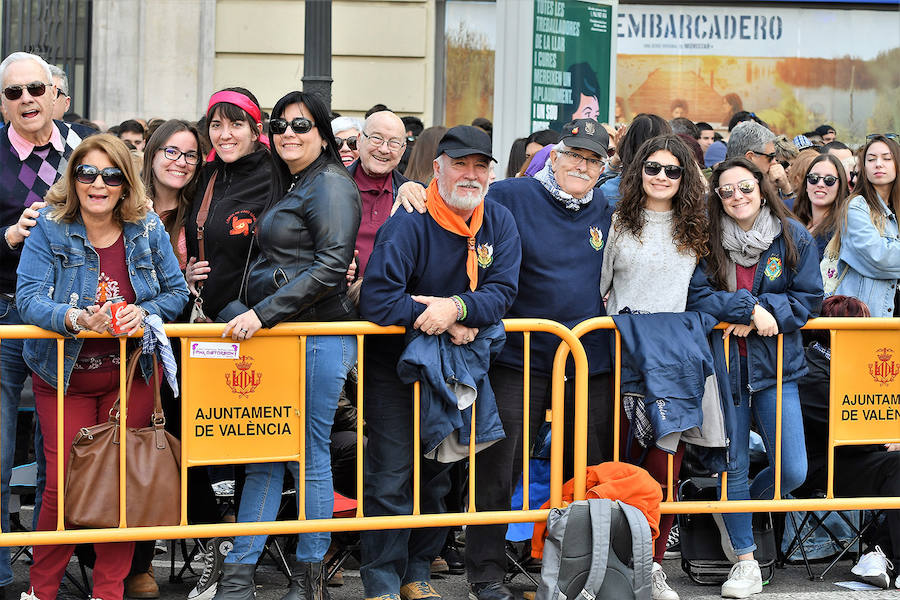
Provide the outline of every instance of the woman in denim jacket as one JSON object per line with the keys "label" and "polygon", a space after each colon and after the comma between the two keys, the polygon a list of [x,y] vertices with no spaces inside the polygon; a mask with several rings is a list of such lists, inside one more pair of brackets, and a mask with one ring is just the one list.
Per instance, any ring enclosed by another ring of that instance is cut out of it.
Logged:
{"label": "woman in denim jacket", "polygon": [[859,194],[850,200],[843,212],[842,227],[836,234],[838,238],[835,242],[840,250],[838,268],[840,280],[834,293],[859,298],[869,307],[872,317],[895,317],[898,306],[897,284],[900,277],[900,232],[898,228],[897,213],[900,208],[900,185],[897,181],[897,173],[900,168],[900,146],[896,141],[882,135],[871,136],[860,153],[865,172],[854,191]]}
{"label": "woman in denim jacket", "polygon": [[[155,314],[168,322],[181,312],[188,298],[187,288],[167,235],[157,214],[150,212],[142,184],[126,145],[114,136],[103,134],[85,139],[71,155],[64,177],[46,195],[47,204],[26,240],[18,269],[17,301],[24,322],[67,336],[64,343],[63,382],[57,379],[57,342],[52,339],[30,339],[24,343],[24,358],[34,373],[35,406],[44,432],[44,450],[48,473],[56,473],[58,459],[68,457],[69,448],[57,448],[57,425],[64,426],[64,438],[71,441],[80,429],[104,422],[119,393],[119,342],[113,338],[87,339],[73,337],[80,331],[111,332],[111,300],[119,296],[127,303],[116,312],[117,331],[128,336],[139,330],[146,315]],[[134,542],[96,544],[92,597],[113,600],[123,598],[123,582],[130,569]],[[74,548],[70,545],[35,546],[28,599],[53,600]],[[148,382],[152,369],[152,357],[142,357],[143,380],[136,378],[128,402],[127,427],[148,426],[153,406],[153,390]],[[37,529],[55,530],[57,519],[57,477],[48,476]],[[57,424],[57,386],[64,389],[64,424]]]}
{"label": "woman in denim jacket", "polygon": [[[689,288],[687,309],[708,313],[730,324],[724,335],[733,335],[730,357],[730,384],[733,401],[724,403],[729,448],[727,488],[729,500],[773,498],[775,459],[781,462],[781,494],[786,494],[804,482],[807,465],[797,381],[807,370],[800,328],[820,310],[823,293],[816,246],[806,228],[793,218],[759,168],[745,158],[731,158],[719,164],[713,172],[711,187],[716,193],[708,201],[710,235],[709,255],[698,264]],[[750,513],[734,513],[722,515],[737,561],[722,588],[723,598],[745,598],[762,590],[761,572],[753,554],[755,547]],[[770,465],[749,482],[749,435],[752,418],[764,439]],[[782,432],[780,456],[775,457],[776,387],[778,376],[782,374]],[[777,334],[783,334],[783,374],[777,370]]]}

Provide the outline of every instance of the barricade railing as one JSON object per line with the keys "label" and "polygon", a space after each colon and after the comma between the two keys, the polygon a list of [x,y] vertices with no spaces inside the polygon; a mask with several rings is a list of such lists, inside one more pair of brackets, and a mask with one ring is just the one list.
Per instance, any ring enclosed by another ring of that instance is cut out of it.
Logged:
{"label": "barricade railing", "polygon": [[[272,535],[317,531],[339,531],[544,521],[550,509],[532,509],[529,499],[529,419],[523,418],[523,506],[521,510],[476,511],[474,409],[472,413],[468,465],[470,481],[465,513],[422,514],[419,505],[421,453],[419,432],[420,398],[418,381],[413,386],[413,510],[411,515],[364,516],[363,482],[363,432],[365,413],[364,377],[366,366],[364,340],[366,336],[404,334],[403,327],[381,327],[368,322],[287,323],[256,332],[252,339],[236,343],[222,338],[223,324],[171,324],[164,327],[169,338],[181,338],[181,513],[179,526],[127,527],[126,452],[127,426],[120,427],[119,527],[106,529],[65,529],[63,458],[58,461],[57,472],[46,475],[58,479],[58,515],[56,531],[0,532],[0,546],[84,543],[245,535]],[[358,350],[356,457],[357,511],[354,517],[304,520],[305,421],[305,364],[307,336],[349,335],[355,337]],[[187,524],[187,469],[195,466],[298,461],[299,465],[297,488],[299,511],[297,520],[245,523]],[[523,415],[529,415],[531,363],[530,336],[536,332],[554,334],[575,360],[575,405],[586,406],[587,380],[587,358],[581,343],[571,330],[554,321],[539,319],[504,319],[506,334],[523,335]],[[266,420],[262,431],[272,431],[274,436],[297,441],[295,447],[254,442],[255,449],[235,441],[221,442],[231,425],[234,438],[242,435],[231,417],[243,409],[218,405],[204,415],[202,410],[228,390],[245,399],[258,392],[264,380],[286,399],[282,404],[258,407],[251,415]],[[564,361],[555,361],[551,377],[551,467],[550,506],[562,506]],[[57,380],[63,382],[64,337],[31,325],[0,325],[0,344],[7,339],[51,338],[57,340]],[[63,387],[57,386],[57,443],[61,457],[69,451],[69,443],[63,439]],[[126,414],[126,338],[120,338],[120,413]],[[277,366],[259,373],[253,366],[263,357]],[[84,331],[78,337],[95,338],[108,336]],[[223,358],[234,367],[223,369]],[[222,373],[228,388],[221,389]],[[581,459],[582,481],[585,460]],[[272,418],[286,419],[274,424]]]}
{"label": "barricade railing", "polygon": [[[781,498],[781,460],[776,460],[774,467],[775,482],[773,500],[727,500],[727,472],[721,473],[721,494],[718,501],[675,501],[673,455],[668,455],[667,480],[661,512],[678,514],[769,511],[776,512],[871,509],[900,509],[900,497],[834,497],[834,476],[835,448],[842,446],[893,443],[900,443],[900,319],[882,318],[819,318],[808,321],[803,330],[830,330],[831,366],[829,409],[829,429],[826,497],[803,499]],[[619,460],[620,450],[622,341],[612,317],[598,317],[581,322],[571,329],[578,338],[596,330],[613,330],[614,346],[613,460]],[[575,499],[584,499],[583,468],[586,448],[587,394],[581,394],[582,402],[576,401],[576,426],[574,443],[576,471]],[[782,437],[783,334],[777,334],[776,428],[775,455],[780,458]],[[855,406],[884,403],[893,408],[860,414],[861,409],[842,409],[843,405]],[[568,353],[567,347],[561,344],[555,358],[555,364],[565,362]],[[846,395],[840,400],[843,390],[850,385],[858,386],[862,394]],[[884,391],[868,393],[864,390],[874,387],[864,379],[868,375]],[[726,365],[728,361],[729,343],[727,338],[724,345]],[[715,329],[724,330],[729,325],[721,322]]]}

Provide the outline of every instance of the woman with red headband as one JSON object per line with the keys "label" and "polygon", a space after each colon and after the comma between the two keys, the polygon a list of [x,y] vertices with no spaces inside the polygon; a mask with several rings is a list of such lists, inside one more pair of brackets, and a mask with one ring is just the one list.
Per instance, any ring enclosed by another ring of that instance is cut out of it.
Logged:
{"label": "woman with red headband", "polygon": [[237,298],[244,269],[251,257],[251,242],[257,218],[261,215],[269,196],[272,179],[271,165],[266,138],[262,137],[261,110],[255,95],[243,88],[235,87],[216,92],[210,99],[205,118],[213,148],[203,170],[185,227],[189,260],[184,274],[194,297],[192,319],[195,323],[215,319],[219,312],[228,302]]}

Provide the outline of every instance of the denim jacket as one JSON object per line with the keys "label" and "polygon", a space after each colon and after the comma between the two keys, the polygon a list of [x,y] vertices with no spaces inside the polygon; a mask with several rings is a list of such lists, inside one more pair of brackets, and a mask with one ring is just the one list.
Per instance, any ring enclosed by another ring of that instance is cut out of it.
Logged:
{"label": "denim jacket", "polygon": [[894,303],[900,270],[900,234],[896,217],[879,196],[881,211],[885,219],[884,233],[880,233],[872,222],[868,203],[861,195],[850,200],[847,213],[847,221],[842,232],[838,274],[850,266],[834,293],[855,297],[864,302],[869,308],[872,317],[894,317]]}
{"label": "denim jacket", "polygon": [[[84,224],[79,216],[71,223],[49,220],[49,207],[40,210],[40,216],[25,243],[17,271],[16,302],[23,322],[67,336],[64,345],[64,390],[68,388],[70,377],[84,340],[76,337],[65,326],[65,312],[72,307],[84,308],[93,304],[99,277],[99,256],[88,240]],[[188,290],[164,227],[156,213],[150,213],[138,223],[125,223],[123,229],[127,271],[136,296],[135,304],[152,314],[157,314],[166,322],[180,314],[188,299]],[[57,342],[53,339],[27,339],[24,344],[24,358],[29,367],[48,384],[57,387]],[[152,374],[152,363],[148,355],[140,362],[147,381]]]}

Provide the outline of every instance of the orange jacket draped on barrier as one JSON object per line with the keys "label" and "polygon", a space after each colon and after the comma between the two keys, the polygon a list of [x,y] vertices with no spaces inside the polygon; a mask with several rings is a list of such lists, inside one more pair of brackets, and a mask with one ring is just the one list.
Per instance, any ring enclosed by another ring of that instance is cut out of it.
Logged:
{"label": "orange jacket draped on barrier", "polygon": [[[642,468],[626,463],[611,461],[587,467],[586,474],[586,499],[605,498],[612,500],[620,500],[641,510],[647,518],[654,541],[659,535],[660,505],[663,497],[660,485]],[[546,522],[539,522],[535,524],[532,540],[532,556],[538,559],[542,558],[546,528]],[[562,492],[564,505],[574,501],[574,478],[565,483]],[[550,508],[549,500],[542,508]]]}

